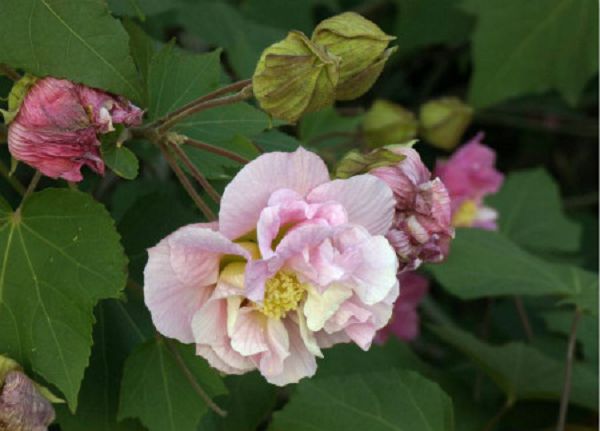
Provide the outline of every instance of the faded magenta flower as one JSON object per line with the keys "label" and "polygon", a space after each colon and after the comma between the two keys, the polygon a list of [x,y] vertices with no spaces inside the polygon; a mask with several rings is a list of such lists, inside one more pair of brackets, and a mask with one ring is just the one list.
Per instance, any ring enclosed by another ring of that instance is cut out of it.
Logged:
{"label": "faded magenta flower", "polygon": [[0,429],[10,431],[46,431],[55,418],[55,412],[50,402],[39,393],[34,384],[26,375],[19,371],[11,371],[6,376],[0,395]]}
{"label": "faded magenta flower", "polygon": [[399,145],[387,147],[392,151],[407,157],[395,166],[382,167],[371,170],[371,174],[383,180],[392,188],[396,202],[394,222],[386,236],[395,250],[399,258],[400,271],[408,271],[416,269],[424,262],[441,262],[448,253],[449,244],[454,234],[451,222],[450,198],[443,182],[438,178],[432,179],[429,171],[422,162],[418,153],[413,149],[406,146]]}
{"label": "faded magenta flower", "polygon": [[482,144],[484,133],[480,132],[466,144],[459,149],[447,160],[437,162],[434,173],[441,178],[448,190],[451,199],[452,215],[452,224],[457,227],[476,227],[493,230],[497,228],[496,222],[497,213],[493,208],[487,207],[483,204],[483,200],[486,195],[496,193],[501,187],[503,180],[503,175],[495,169],[495,152],[490,148]]}
{"label": "faded magenta flower", "polygon": [[376,338],[377,343],[385,343],[391,334],[404,341],[410,341],[414,339],[419,335],[420,325],[420,318],[417,310],[418,306],[427,293],[429,288],[429,280],[416,272],[411,271],[399,274],[399,281],[402,288],[401,293],[395,303],[392,317],[387,326],[378,331]]}
{"label": "faded magenta flower", "polygon": [[390,188],[374,176],[363,175],[344,180],[331,181],[326,165],[318,156],[301,148],[293,153],[270,153],[261,156],[244,167],[226,188],[222,200],[218,224],[197,224],[183,227],[149,250],[149,258],[144,274],[145,300],[160,333],[187,343],[195,343],[197,352],[214,367],[226,373],[240,374],[257,368],[271,384],[286,385],[316,372],[316,356],[322,356],[321,350],[337,343],[353,341],[365,350],[369,348],[377,331],[387,324],[400,289],[396,275],[398,265],[394,251],[384,236],[392,224],[394,201]]}
{"label": "faded magenta flower", "polygon": [[100,142],[96,136],[114,130],[113,124],[123,124],[129,126],[141,124],[142,110],[123,98],[65,80],[48,77],[37,80],[26,95],[16,116],[9,126],[8,133],[9,150],[15,159],[22,161],[39,170],[45,175],[54,178],[62,178],[69,181],[81,181],[83,177],[80,171],[82,166],[86,165],[99,174],[104,174],[105,165],[100,155]]}

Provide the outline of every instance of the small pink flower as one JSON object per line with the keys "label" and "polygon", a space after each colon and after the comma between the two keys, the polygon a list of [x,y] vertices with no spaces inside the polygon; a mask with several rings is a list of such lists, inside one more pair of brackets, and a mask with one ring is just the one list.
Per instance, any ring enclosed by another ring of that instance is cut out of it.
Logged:
{"label": "small pink flower", "polygon": [[149,258],[145,271],[145,299],[155,325],[161,333],[186,343],[195,343],[198,354],[206,358],[211,365],[225,373],[238,374],[257,369],[273,384],[284,385],[316,373],[316,356],[322,356],[321,350],[337,343],[353,341],[365,350],[369,348],[377,331],[388,323],[399,288],[396,274],[398,265],[394,251],[384,236],[392,223],[394,202],[391,190],[385,183],[370,175],[357,176],[347,180],[330,180],[327,167],[318,156],[301,148],[293,153],[270,153],[261,156],[244,167],[226,188],[222,200],[218,224],[186,225],[149,250]]}
{"label": "small pink flower", "polygon": [[61,178],[71,181],[79,181],[83,179],[80,169],[85,164],[99,174],[103,174],[105,167],[99,151],[100,142],[96,136],[114,130],[113,124],[124,124],[130,126],[141,124],[143,111],[123,98],[65,80],[48,77],[37,81],[27,94],[15,118],[9,125],[8,136],[9,151],[16,159],[22,161],[39,170],[45,175],[54,178]]}
{"label": "small pink flower", "polygon": [[450,242],[453,237],[454,232],[450,224],[451,220],[450,198],[443,182],[438,178],[432,179],[431,174],[422,162],[418,153],[411,148],[397,146],[390,149],[407,157],[395,166],[383,167],[374,169],[369,173],[385,181],[392,189],[396,201],[394,221],[391,230],[386,234],[388,239],[396,251],[400,261],[400,271],[409,271],[418,268],[422,262],[441,262],[447,254]]}
{"label": "small pink flower", "polygon": [[434,173],[443,181],[447,188],[451,199],[452,213],[452,222],[454,226],[475,227],[493,230],[497,228],[496,224],[497,214],[495,210],[483,205],[483,200],[486,195],[496,193],[502,185],[503,175],[495,169],[495,151],[481,143],[485,134],[481,132],[458,150],[447,160],[437,162]]}
{"label": "small pink flower", "polygon": [[376,339],[377,343],[384,343],[390,335],[394,335],[401,340],[406,341],[410,341],[414,339],[419,335],[420,323],[420,317],[416,309],[429,290],[429,280],[416,272],[405,272],[399,275],[399,281],[402,288],[401,293],[394,306],[392,318],[386,327],[382,328],[377,334]]}
{"label": "small pink flower", "polygon": [[19,371],[11,371],[6,376],[0,395],[0,429],[10,431],[10,430],[21,431],[46,431],[55,418],[55,413],[51,403],[40,394],[33,383],[26,375]]}

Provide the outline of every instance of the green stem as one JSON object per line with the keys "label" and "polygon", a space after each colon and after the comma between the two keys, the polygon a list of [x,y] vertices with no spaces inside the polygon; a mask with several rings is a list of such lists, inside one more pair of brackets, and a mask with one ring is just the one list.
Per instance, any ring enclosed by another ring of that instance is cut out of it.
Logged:
{"label": "green stem", "polygon": [[249,162],[249,160],[231,151],[197,140],[185,136],[183,139],[183,144],[221,156],[242,164],[245,164]]}
{"label": "green stem", "polygon": [[183,163],[191,174],[211,198],[214,202],[219,203],[221,198],[220,194],[215,190],[206,178],[202,173],[191,161],[185,152],[176,144],[172,144],[171,147],[177,156]]}
{"label": "green stem", "polygon": [[24,186],[13,176],[10,175],[9,169],[5,166],[3,162],[0,161],[0,176],[4,177],[9,184],[11,185],[16,192],[23,196],[26,190]]}
{"label": "green stem", "polygon": [[532,342],[534,337],[533,331],[525,308],[522,300],[520,296],[515,296],[514,298],[515,306],[517,310],[524,332],[529,342]]}
{"label": "green stem", "polygon": [[572,373],[575,351],[577,329],[581,316],[581,311],[576,308],[573,319],[569,336],[567,349],[565,369],[563,389],[561,395],[559,414],[556,430],[559,431],[564,431],[565,429],[567,414],[571,389]]}
{"label": "green stem", "polygon": [[21,76],[16,70],[9,66],[5,64],[0,64],[0,72],[6,76],[10,79],[14,81],[18,81],[21,77]]}

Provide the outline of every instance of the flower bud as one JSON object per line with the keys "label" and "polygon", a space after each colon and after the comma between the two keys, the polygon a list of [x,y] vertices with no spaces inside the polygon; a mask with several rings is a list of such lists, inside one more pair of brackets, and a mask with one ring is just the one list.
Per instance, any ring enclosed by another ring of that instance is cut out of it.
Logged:
{"label": "flower bud", "polygon": [[457,146],[461,139],[464,132],[471,122],[473,111],[471,107],[465,104],[457,98],[449,97],[428,101],[420,107],[419,118],[421,126],[421,135],[432,145],[439,148],[450,150]]}
{"label": "flower bud", "polygon": [[[105,166],[100,156],[100,142],[97,136],[114,130],[113,124],[123,124],[129,126],[140,125],[143,111],[124,98],[65,80],[48,77],[36,80],[24,96],[16,114],[8,129],[8,141],[9,149],[13,157],[37,169],[47,176],[54,178],[62,178],[69,181],[81,181],[83,177],[80,171],[82,166],[86,165],[99,174],[103,174]],[[16,86],[21,85],[19,80]]]}
{"label": "flower bud", "polygon": [[263,51],[253,75],[253,91],[262,109],[276,118],[294,122],[304,114],[318,110],[333,104],[335,100],[335,90],[339,77],[338,67],[339,59],[311,41],[301,32],[291,31],[285,39],[272,45]]}
{"label": "flower bud", "polygon": [[46,431],[48,427],[55,417],[55,413],[51,403],[40,394],[34,383],[24,374],[20,371],[11,371],[6,374],[0,395],[0,429],[10,431]]}
{"label": "flower bud", "polygon": [[336,100],[351,100],[359,97],[368,91],[380,74],[386,61],[396,48],[387,49],[389,42],[395,39],[395,37],[387,35],[374,23],[353,12],[347,12],[322,21],[315,29],[312,36],[312,41],[317,44],[326,48],[331,53],[341,58],[339,83],[336,92]]}
{"label": "flower bud", "polygon": [[391,144],[407,142],[415,138],[418,130],[418,123],[413,113],[401,106],[385,100],[377,100],[365,116],[363,122],[363,127],[364,135],[369,146],[373,148]]}
{"label": "flower bud", "polygon": [[404,159],[405,156],[398,154],[387,148],[379,148],[367,154],[363,154],[357,150],[352,150],[345,155],[336,166],[335,173],[336,178],[345,179],[349,178],[353,176],[369,172],[371,170],[376,168],[395,165]]}

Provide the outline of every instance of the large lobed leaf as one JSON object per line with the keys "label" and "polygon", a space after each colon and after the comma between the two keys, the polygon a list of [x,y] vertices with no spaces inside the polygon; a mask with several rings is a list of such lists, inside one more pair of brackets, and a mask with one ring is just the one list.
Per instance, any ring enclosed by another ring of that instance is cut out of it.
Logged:
{"label": "large lobed leaf", "polygon": [[388,370],[384,371],[301,381],[289,404],[275,414],[270,430],[279,431],[321,430],[326,431],[391,431],[449,431],[454,430],[454,419],[451,399],[442,391],[438,385],[411,371]]}
{"label": "large lobed leaf", "polygon": [[0,4],[0,61],[39,76],[51,75],[64,78],[124,95],[139,103],[142,99],[141,85],[129,49],[128,36],[119,21],[110,16],[104,1],[25,0],[3,0]]}
{"label": "large lobed leaf", "polygon": [[[505,392],[508,402],[512,404],[518,400],[533,399],[545,399],[556,400],[560,399],[564,378],[564,364],[544,355],[534,348],[521,343],[514,342],[499,346],[490,345],[480,341],[471,335],[457,328],[445,327],[438,326],[433,328],[434,332],[445,341],[472,359]],[[576,363],[573,368],[571,402],[590,409],[597,409],[598,401],[597,374],[593,368]]]}
{"label": "large lobed leaf", "polygon": [[[122,381],[119,414],[119,419],[137,418],[151,431],[195,431],[201,418],[208,410],[206,403],[198,394],[177,360],[171,348],[175,349],[198,385],[211,397],[227,393],[227,390],[217,373],[201,358],[194,355],[192,346],[184,346],[161,338],[147,342],[133,352],[126,362]],[[166,343],[174,343],[168,347]]]}
{"label": "large lobed leaf", "polygon": [[598,2],[594,0],[490,0],[486,1],[468,0],[464,4],[466,10],[477,15],[478,20],[473,37],[474,74],[471,82],[470,101],[477,107],[484,107],[526,93],[538,93],[557,89],[569,103],[575,104],[588,81],[598,70]]}
{"label": "large lobed leaf", "polygon": [[562,211],[560,195],[557,186],[549,175],[542,169],[536,169],[510,173],[506,179],[499,193],[491,197],[488,203],[499,212],[499,227],[501,232],[516,243],[526,248],[555,250],[562,251],[576,251],[579,247],[581,232],[580,226],[566,217]]}
{"label": "large lobed leaf", "polygon": [[88,360],[92,343],[93,307],[100,298],[116,297],[125,284],[127,262],[112,220],[105,209],[86,194],[71,190],[47,189],[28,198],[19,212],[14,212],[4,201],[0,202],[0,345],[5,353],[40,374],[63,392],[72,410],[76,408],[79,389]]}

